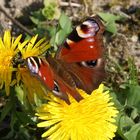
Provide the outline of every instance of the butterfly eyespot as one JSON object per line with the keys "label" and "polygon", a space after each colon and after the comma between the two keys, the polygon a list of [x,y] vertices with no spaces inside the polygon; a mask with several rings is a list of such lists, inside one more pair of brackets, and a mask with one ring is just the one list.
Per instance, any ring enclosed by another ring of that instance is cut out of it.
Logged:
{"label": "butterfly eyespot", "polygon": [[81,24],[83,25],[81,25],[81,29],[83,32],[87,32],[88,30],[88,25]]}
{"label": "butterfly eyespot", "polygon": [[86,38],[95,36],[97,32],[98,32],[100,28],[98,24],[95,20],[91,19],[88,19],[81,24],[81,25],[76,28],[78,35],[82,38]]}
{"label": "butterfly eyespot", "polygon": [[60,89],[58,84],[54,81],[54,86],[53,93],[57,95],[59,95]]}
{"label": "butterfly eyespot", "polygon": [[54,83],[54,89],[52,90],[53,94],[61,99],[64,99],[62,100],[66,101],[67,104],[70,104],[67,94],[64,92],[62,92],[57,82],[55,80]]}
{"label": "butterfly eyespot", "polygon": [[81,64],[82,66],[92,68],[96,66],[97,64],[97,60],[92,60],[88,61],[82,61]]}
{"label": "butterfly eyespot", "polygon": [[99,29],[99,27],[98,23],[94,22],[92,22],[92,27],[95,29],[96,33]]}

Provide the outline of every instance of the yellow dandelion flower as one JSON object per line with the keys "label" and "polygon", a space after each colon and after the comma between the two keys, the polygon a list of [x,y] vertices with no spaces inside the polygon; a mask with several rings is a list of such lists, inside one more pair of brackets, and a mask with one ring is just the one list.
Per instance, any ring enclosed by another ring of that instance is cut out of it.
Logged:
{"label": "yellow dandelion flower", "polygon": [[30,103],[33,103],[35,100],[35,94],[40,98],[44,98],[46,97],[47,99],[47,92],[46,90],[39,80],[35,77],[30,74],[29,70],[24,68],[20,68],[20,73],[18,73],[19,75],[18,74],[19,79],[23,82],[23,88],[24,86],[23,90],[24,88],[24,93],[27,93],[27,97]]}
{"label": "yellow dandelion flower", "polygon": [[37,43],[36,43],[38,35],[37,35],[33,37],[29,40],[27,40],[22,43],[20,43],[18,47],[22,55],[22,58],[25,59],[28,57],[33,56],[38,56],[45,52],[50,46],[48,42],[45,41],[45,38],[40,39]]}
{"label": "yellow dandelion flower", "polygon": [[62,100],[52,95],[51,100],[47,103],[49,104],[45,104],[38,108],[37,113],[36,115],[40,118],[39,119],[43,120],[43,122],[41,122],[36,126],[41,127],[45,127],[48,129],[44,134],[43,132],[42,137],[48,137],[48,139],[55,140],[109,140],[113,138],[117,129],[117,127],[115,124],[115,118],[118,112],[116,108],[113,106],[113,102],[111,102],[111,98],[108,92],[109,91],[104,92],[104,86],[105,85],[101,84],[98,89],[93,91],[90,96],[83,91],[78,89],[79,93],[85,98],[79,102],[76,102],[74,99],[70,98],[71,105],[66,104],[63,100]]}
{"label": "yellow dandelion flower", "polygon": [[[45,96],[47,91],[45,91],[45,90],[41,83],[36,77],[32,76],[28,69],[25,67],[23,68],[19,67],[17,74],[18,79],[17,77],[18,83],[20,82],[18,81],[22,81],[24,85],[25,89],[24,90],[28,92],[27,95],[28,98],[30,102],[34,101],[34,95],[36,94],[40,96],[40,97],[44,97]],[[19,43],[18,47],[21,53],[22,59],[25,59],[31,56],[39,56],[45,52],[47,51],[47,50],[50,46],[45,40],[45,38],[40,39],[37,43],[37,39],[38,35],[37,35],[33,37],[29,40],[24,41],[23,43]]]}
{"label": "yellow dandelion flower", "polygon": [[[10,93],[10,86],[12,86],[15,84],[19,84],[19,81],[22,81],[24,84],[29,93],[28,95],[30,100],[34,100],[32,98],[36,88],[36,93],[39,93],[39,95],[45,94],[45,91],[41,85],[40,81],[39,81],[30,74],[26,67],[21,67],[20,63],[16,65],[16,60],[17,62],[19,58],[17,57],[20,51],[21,54],[21,59],[25,59],[28,57],[33,56],[37,56],[43,54],[49,47],[48,41],[47,43],[45,40],[45,38],[43,38],[38,41],[37,40],[38,35],[37,35],[33,37],[29,40],[23,41],[22,43],[20,42],[22,35],[20,35],[15,39],[13,36],[12,38],[11,34],[9,30],[7,32],[6,30],[2,39],[0,36],[0,90],[5,85],[6,94],[9,95]],[[14,80],[13,78],[14,76]]]}
{"label": "yellow dandelion flower", "polygon": [[14,67],[13,69],[12,60],[14,56],[15,56],[18,51],[18,47],[17,47],[20,40],[22,36],[20,34],[16,39],[13,37],[11,37],[11,35],[10,31],[5,31],[3,39],[0,36],[0,88],[2,88],[4,84],[5,85],[6,93],[8,96],[10,92],[10,84],[11,86],[13,81],[14,83],[14,80],[12,80],[12,72],[17,70]]}

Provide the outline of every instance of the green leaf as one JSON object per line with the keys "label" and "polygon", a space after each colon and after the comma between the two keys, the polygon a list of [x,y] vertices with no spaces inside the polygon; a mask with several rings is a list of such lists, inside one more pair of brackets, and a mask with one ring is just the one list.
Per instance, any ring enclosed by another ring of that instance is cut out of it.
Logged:
{"label": "green leaf", "polygon": [[111,90],[110,89],[110,93],[109,91],[111,97],[113,97],[112,100],[112,101],[115,105],[117,108],[118,109],[120,110],[124,108],[123,107],[117,98],[116,93]]}
{"label": "green leaf", "polygon": [[108,13],[103,13],[101,12],[97,14],[106,22],[111,22],[114,21],[112,22],[119,20],[123,18],[121,16]]}
{"label": "green leaf", "polygon": [[31,21],[35,24],[37,24],[35,25],[39,24],[40,21],[38,21],[40,20],[32,16],[30,16]]}
{"label": "green leaf", "polygon": [[56,42],[55,43],[55,38],[57,37],[53,36],[52,37],[50,40],[51,47],[52,46],[54,46]]}
{"label": "green leaf", "polygon": [[106,23],[105,22],[106,26],[106,30],[109,32],[113,33],[113,34],[117,33],[117,29],[116,26],[115,21],[117,21],[121,19],[122,19],[122,17],[118,15],[114,15],[109,13],[98,13],[98,14]]}
{"label": "green leaf", "polygon": [[129,131],[131,127],[135,124],[132,119],[125,115],[126,114],[120,113],[117,118],[117,121],[118,127],[120,130],[122,134],[123,134],[128,131]]}
{"label": "green leaf", "polygon": [[61,14],[60,9],[58,5],[58,1],[54,0],[44,0],[44,6],[45,6],[42,10],[42,14],[46,17],[48,17],[46,18],[50,20],[54,19],[58,19],[60,16],[60,12]]}
{"label": "green leaf", "polygon": [[126,132],[125,135],[126,136],[128,140],[140,140],[140,123],[133,125],[131,129],[129,130],[131,131]]}
{"label": "green leaf", "polygon": [[25,94],[24,96],[25,93],[24,93],[22,88],[19,86],[15,86],[15,90],[17,94],[16,94],[19,101],[23,104],[24,104],[23,100],[24,102],[24,98]]}
{"label": "green leaf", "polygon": [[132,114],[131,112],[131,117],[133,120],[137,118],[138,116],[139,118],[139,113],[137,108],[133,107]]}
{"label": "green leaf", "polygon": [[36,106],[41,106],[42,102],[42,100],[36,95],[38,94],[34,94],[34,101]]}
{"label": "green leaf", "polygon": [[133,106],[137,107],[137,108],[140,112],[140,86],[138,85],[131,85],[129,88],[127,95],[127,102],[129,106]]}
{"label": "green leaf", "polygon": [[[135,123],[132,121],[131,122],[131,118],[130,120],[127,116],[123,116],[125,115],[121,112],[120,112],[117,117],[116,119],[117,121],[117,125],[118,127],[117,132],[119,135],[123,140],[127,140],[127,139],[124,134],[124,128],[127,128],[128,126],[127,125],[127,121],[129,125],[129,127],[131,126]],[[126,130],[125,129],[125,131],[126,131]]]}
{"label": "green leaf", "polygon": [[72,29],[72,25],[71,20],[67,17],[69,16],[67,16],[63,13],[62,13],[59,20],[60,27],[64,30],[66,34],[69,34],[70,33]]}
{"label": "green leaf", "polygon": [[106,29],[107,31],[112,33],[115,34],[117,33],[117,30],[116,25],[114,21],[110,21],[112,22],[108,22],[106,26]]}
{"label": "green leaf", "polygon": [[14,126],[14,124],[18,121],[16,116],[15,112],[12,112],[11,119],[10,126],[13,132]]}
{"label": "green leaf", "polygon": [[54,16],[55,12],[55,7],[52,5],[50,5],[48,6],[43,9],[42,10],[42,14],[50,20],[52,20]]}
{"label": "green leaf", "polygon": [[55,36],[55,35],[57,31],[57,27],[49,27],[49,32],[51,37]]}
{"label": "green leaf", "polygon": [[66,34],[64,30],[59,30],[61,31],[57,32],[55,40],[56,44],[58,45],[62,44],[62,43],[64,40],[66,36]]}
{"label": "green leaf", "polygon": [[30,113],[33,112],[32,106],[31,105],[27,97],[27,93],[28,95],[26,87],[24,87],[25,85],[23,87],[19,86],[17,86],[15,87],[16,95],[18,99],[22,105],[23,108],[24,106],[24,109],[28,110]]}

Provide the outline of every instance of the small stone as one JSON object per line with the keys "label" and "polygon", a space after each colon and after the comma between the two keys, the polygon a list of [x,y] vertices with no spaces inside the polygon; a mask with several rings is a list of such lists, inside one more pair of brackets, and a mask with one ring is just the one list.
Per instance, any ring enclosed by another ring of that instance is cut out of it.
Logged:
{"label": "small stone", "polygon": [[133,42],[137,42],[138,40],[138,36],[134,35],[133,35],[131,39]]}

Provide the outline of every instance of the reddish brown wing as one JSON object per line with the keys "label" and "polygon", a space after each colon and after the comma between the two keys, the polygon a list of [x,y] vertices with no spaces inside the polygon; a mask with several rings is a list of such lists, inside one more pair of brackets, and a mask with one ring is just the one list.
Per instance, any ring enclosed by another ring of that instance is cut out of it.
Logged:
{"label": "reddish brown wing", "polygon": [[58,96],[64,99],[63,95],[65,94],[69,94],[78,101],[81,101],[79,100],[83,99],[81,95],[77,92],[76,88],[76,84],[74,80],[73,79],[73,78],[65,68],[65,67],[62,62],[52,58],[52,56],[51,58],[50,56],[46,58],[47,62],[49,62],[50,66],[53,71],[54,75],[54,81],[56,82],[59,89],[57,93],[55,94],[59,93],[57,94],[62,94],[61,96],[59,95]]}
{"label": "reddish brown wing", "polygon": [[68,63],[85,61],[92,60],[99,58],[101,58],[104,50],[103,45],[103,38],[102,38],[104,30],[104,27],[102,23],[99,18],[100,17],[94,16],[96,17],[91,17],[86,19],[81,25],[77,26],[67,38],[64,43],[59,49],[56,55],[56,59],[60,59]]}
{"label": "reddish brown wing", "polygon": [[40,79],[47,89],[51,91],[57,96],[61,98],[67,102],[69,104],[70,104],[69,99],[67,93],[69,93],[74,98],[78,101],[80,101],[82,98],[80,94],[76,91],[76,86],[71,76],[67,72],[63,70],[63,66],[54,59],[49,57],[48,56],[47,62],[45,58],[31,57],[30,57],[26,59],[26,63],[28,68],[33,75]]}
{"label": "reddish brown wing", "polygon": [[104,50],[103,43],[103,38],[102,38],[104,30],[104,27],[100,20],[97,16],[87,18],[82,24],[76,27],[66,40],[63,46],[60,47],[58,52],[56,56],[56,59],[63,61],[65,69],[70,73],[74,80],[76,84],[76,86],[85,90],[89,93],[94,89],[98,87],[98,86],[102,81],[105,76],[104,65],[103,54]]}
{"label": "reddish brown wing", "polygon": [[36,57],[28,57],[26,60],[26,64],[28,68],[33,76],[37,76],[37,78],[41,79],[41,80],[43,83],[44,84],[50,89],[53,90],[54,86],[54,74],[48,62],[40,58]]}
{"label": "reddish brown wing", "polygon": [[82,89],[86,91],[86,92],[90,94],[94,89],[96,89],[103,80],[105,78],[104,61],[103,59],[99,59],[96,61],[98,61],[96,65],[92,68],[86,67],[76,63],[66,64],[65,65],[66,68],[73,78],[73,79],[75,82],[77,87]]}

